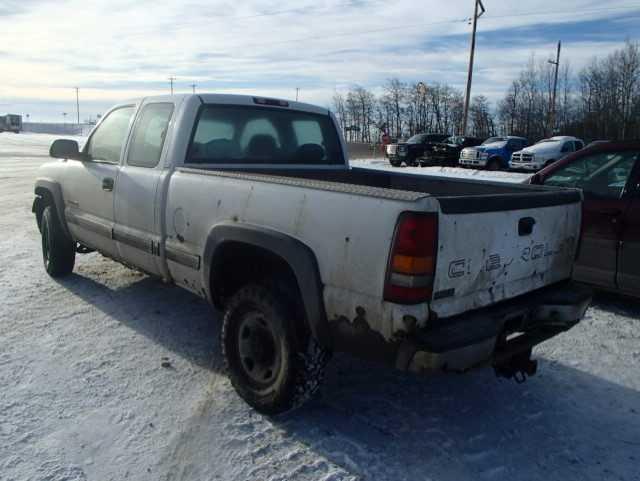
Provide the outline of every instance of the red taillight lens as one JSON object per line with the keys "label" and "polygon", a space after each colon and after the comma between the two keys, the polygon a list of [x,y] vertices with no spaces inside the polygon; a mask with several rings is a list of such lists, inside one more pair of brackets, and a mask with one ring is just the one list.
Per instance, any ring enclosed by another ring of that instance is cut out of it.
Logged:
{"label": "red taillight lens", "polygon": [[384,297],[388,301],[403,304],[413,304],[427,301],[431,298],[433,285],[437,247],[437,215],[407,212],[400,215],[396,229],[388,267]]}

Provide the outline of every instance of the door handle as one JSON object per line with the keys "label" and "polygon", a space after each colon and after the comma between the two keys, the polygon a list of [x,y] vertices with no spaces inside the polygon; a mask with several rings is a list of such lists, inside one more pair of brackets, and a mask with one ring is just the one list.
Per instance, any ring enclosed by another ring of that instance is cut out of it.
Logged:
{"label": "door handle", "polygon": [[113,191],[114,185],[114,179],[112,178],[107,177],[102,179],[102,190],[110,192]]}

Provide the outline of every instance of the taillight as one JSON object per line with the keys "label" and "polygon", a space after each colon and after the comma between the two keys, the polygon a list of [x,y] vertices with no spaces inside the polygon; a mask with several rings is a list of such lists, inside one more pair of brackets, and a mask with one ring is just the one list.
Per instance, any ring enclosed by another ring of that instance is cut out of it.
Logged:
{"label": "taillight", "polygon": [[406,212],[400,215],[395,232],[387,272],[384,295],[386,301],[402,304],[413,304],[428,301],[432,295],[436,261],[437,245],[437,214],[429,214]]}

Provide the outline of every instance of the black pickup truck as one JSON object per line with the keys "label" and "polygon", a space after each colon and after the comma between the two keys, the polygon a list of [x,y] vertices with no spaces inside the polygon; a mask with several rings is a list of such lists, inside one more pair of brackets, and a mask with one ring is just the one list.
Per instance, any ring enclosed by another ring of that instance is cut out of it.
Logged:
{"label": "black pickup truck", "polygon": [[483,140],[477,137],[461,136],[452,136],[439,143],[433,144],[429,152],[426,153],[420,162],[420,166],[431,165],[457,165],[460,153],[464,148],[476,146],[482,144]]}
{"label": "black pickup truck", "polygon": [[444,134],[424,133],[413,135],[405,142],[399,142],[395,144],[390,144],[386,146],[385,153],[391,164],[396,167],[401,166],[403,162],[408,166],[414,166],[418,165],[419,159],[423,158],[432,148],[435,144],[444,141],[448,136]]}

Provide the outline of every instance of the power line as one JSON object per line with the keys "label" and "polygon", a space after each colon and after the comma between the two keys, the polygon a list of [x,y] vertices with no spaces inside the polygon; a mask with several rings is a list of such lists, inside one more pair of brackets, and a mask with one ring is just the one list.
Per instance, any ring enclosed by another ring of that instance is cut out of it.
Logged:
{"label": "power line", "polygon": [[315,7],[312,5],[301,6],[294,8],[260,13],[248,15],[211,15],[207,17],[213,19],[236,20],[240,20],[264,17],[281,15],[289,13],[293,13],[297,12],[308,13],[311,11],[324,10],[330,10],[334,11],[341,8],[347,7],[370,7],[379,4],[384,3],[384,0],[377,0],[369,2],[365,4],[360,4],[355,1],[351,1],[340,4],[331,5],[330,7],[321,8]]}
{"label": "power line", "polygon": [[[444,19],[432,22],[427,22],[412,24],[407,24],[391,27],[384,27],[353,32],[334,32],[271,42],[263,42],[252,44],[240,44],[232,45],[226,48],[233,49],[257,47],[294,43],[298,43],[310,40],[321,40],[366,35],[385,32],[418,28],[423,28],[429,26],[448,24],[463,23],[469,22],[469,17],[457,18]],[[614,10],[636,10],[640,9],[640,3],[632,5],[608,8],[586,9],[579,11],[572,10],[537,12],[524,12],[487,17],[484,22],[488,21],[514,17],[560,15],[566,14],[576,16],[584,16],[592,13],[607,12]]]}

